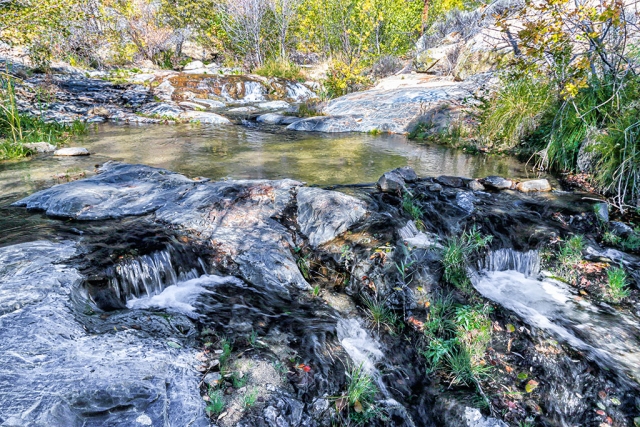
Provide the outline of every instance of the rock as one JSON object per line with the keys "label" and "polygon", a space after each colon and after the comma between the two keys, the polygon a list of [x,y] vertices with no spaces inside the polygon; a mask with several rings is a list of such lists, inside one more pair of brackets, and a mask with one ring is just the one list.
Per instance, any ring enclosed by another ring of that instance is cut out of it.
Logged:
{"label": "rock", "polygon": [[[92,306],[80,293],[85,279],[73,265],[71,258],[83,252],[72,242],[33,241],[0,248],[0,312],[2,316],[0,366],[0,416],[3,425],[93,426],[180,425],[187,424],[200,427],[209,425],[198,390],[199,374],[188,368],[196,353],[196,349],[170,349],[165,346],[166,336],[175,334],[166,321],[145,317],[147,331],[139,331],[126,327],[138,322],[139,311],[130,310],[117,320],[99,320],[108,326],[101,330],[81,311]],[[196,327],[182,316],[172,314],[173,321],[190,329]],[[69,298],[81,300],[83,308],[75,308]]]}
{"label": "rock", "polygon": [[603,135],[603,131],[595,129],[589,129],[587,132],[585,137],[581,143],[578,153],[576,165],[579,171],[583,173],[590,173],[594,172],[598,161],[601,155],[596,150],[599,138]]}
{"label": "rock", "polygon": [[210,372],[203,378],[203,382],[208,385],[214,387],[218,385],[218,384],[222,378],[221,374],[216,372]]}
{"label": "rock", "polygon": [[54,156],[86,156],[90,155],[90,153],[86,148],[80,147],[67,147],[65,148],[58,149],[54,152]]}
{"label": "rock", "polygon": [[28,149],[32,151],[34,151],[38,153],[45,153],[52,152],[56,151],[56,146],[53,145],[46,142],[37,142],[35,143],[25,143],[23,146]]}
{"label": "rock", "polygon": [[547,192],[552,190],[551,186],[547,179],[538,179],[537,180],[533,180],[520,182],[516,185],[516,189],[521,192],[527,193],[530,192]]}
{"label": "rock", "polygon": [[192,110],[201,111],[206,109],[207,108],[198,103],[186,101],[185,101],[178,103],[179,106],[187,109]]}
{"label": "rock", "polygon": [[[609,230],[614,234],[622,238],[626,238],[633,234],[634,230],[628,225],[618,221],[610,221],[609,224]],[[601,205],[603,204],[598,204]]]}
{"label": "rock", "polygon": [[257,122],[269,124],[281,124],[285,116],[284,116],[280,114],[272,113],[268,113],[258,116],[256,119]]}
{"label": "rock", "polygon": [[483,185],[491,189],[498,190],[510,189],[513,185],[513,181],[497,176],[490,176],[483,179],[482,182]]}
{"label": "rock", "polygon": [[194,103],[202,104],[209,108],[213,109],[217,109],[226,107],[226,105],[224,102],[208,99],[197,98],[192,100],[193,104]]}
{"label": "rock", "polygon": [[456,188],[460,188],[464,186],[464,182],[462,178],[456,177],[444,176],[440,176],[436,178],[435,177],[435,181],[445,186],[453,187]]}
{"label": "rock", "polygon": [[109,110],[103,107],[97,107],[90,109],[88,113],[92,115],[100,116],[105,117],[109,117],[111,114]]}
{"label": "rock", "polygon": [[203,124],[231,124],[231,121],[225,117],[211,112],[193,111],[187,111],[180,114],[179,118],[184,120],[188,120],[192,122],[199,122]]}
{"label": "rock", "polygon": [[457,43],[452,44],[446,44],[419,52],[416,56],[413,63],[415,70],[420,73],[432,73],[442,75],[447,75],[451,73],[456,64],[454,61],[463,45]]}
{"label": "rock", "polygon": [[437,183],[434,183],[428,187],[428,190],[432,192],[439,192],[443,191],[443,186]]}
{"label": "rock", "polygon": [[405,181],[399,173],[392,171],[383,174],[379,179],[377,183],[377,187],[383,192],[390,193],[400,193],[405,187]]}
{"label": "rock", "polygon": [[472,193],[466,192],[460,192],[456,194],[456,204],[468,214],[474,213],[475,208],[474,201],[475,203],[475,198]]}
{"label": "rock", "polygon": [[466,427],[508,427],[508,425],[502,421],[494,418],[488,417],[485,418],[477,408],[473,408],[467,407],[465,410],[465,415]]}
{"label": "rock", "polygon": [[398,174],[403,178],[405,182],[412,183],[418,180],[418,177],[415,171],[411,167],[407,166],[403,167],[397,168],[391,171]]}
{"label": "rock", "polygon": [[601,221],[605,223],[609,222],[609,212],[608,208],[609,208],[608,204],[606,202],[602,202],[594,205],[594,212],[597,218]]}
{"label": "rock", "polygon": [[201,69],[205,68],[205,64],[204,66],[203,62],[196,60],[197,61],[193,61],[185,65],[183,69],[186,71],[191,70]]}
{"label": "rock", "polygon": [[470,180],[467,185],[469,189],[475,192],[476,191],[484,191],[485,189],[485,187],[477,180]]}
{"label": "rock", "polygon": [[182,175],[161,169],[140,165],[132,165],[109,162],[102,166],[96,176],[43,190],[15,203],[33,210],[44,210],[48,216],[86,220],[96,220],[153,214],[154,220],[167,226],[178,228],[211,246],[225,260],[224,269],[232,268],[235,274],[249,282],[273,291],[287,292],[289,288],[308,289],[309,285],[299,271],[291,251],[295,246],[290,230],[273,219],[295,205],[295,190],[303,184],[290,180],[269,181],[265,180],[207,182],[191,180]]}
{"label": "rock", "polygon": [[184,111],[177,106],[172,104],[164,103],[151,103],[139,111],[145,115],[159,118],[177,119]]}
{"label": "rock", "polygon": [[[403,134],[411,131],[422,121],[439,121],[450,122],[452,114],[435,114],[439,111],[450,111],[471,94],[467,89],[450,82],[439,82],[440,86],[387,89],[375,89],[350,94],[331,100],[322,112],[325,116],[313,117],[301,120],[287,128],[292,130],[328,132],[366,132],[377,131]],[[437,122],[436,126],[445,125]]]}
{"label": "rock", "polygon": [[245,106],[243,107],[239,107],[233,108],[228,110],[229,113],[253,113],[258,111],[258,109],[252,106]]}
{"label": "rock", "polygon": [[307,236],[312,247],[317,247],[322,244],[332,240],[362,220],[367,213],[366,205],[363,201],[339,192],[323,190],[318,188],[303,187],[298,189],[297,200],[297,221],[302,233]]}
{"label": "rock", "polygon": [[266,102],[260,103],[256,106],[260,109],[267,110],[282,110],[290,108],[290,104],[284,101],[269,101],[271,102]]}

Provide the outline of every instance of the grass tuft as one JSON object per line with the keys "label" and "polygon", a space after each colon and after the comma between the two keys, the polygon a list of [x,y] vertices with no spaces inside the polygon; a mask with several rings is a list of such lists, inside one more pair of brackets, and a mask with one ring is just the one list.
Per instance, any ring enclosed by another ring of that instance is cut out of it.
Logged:
{"label": "grass tuft", "polygon": [[630,295],[627,282],[627,276],[623,268],[619,267],[614,267],[607,270],[608,283],[605,295],[607,300],[613,303],[619,303]]}

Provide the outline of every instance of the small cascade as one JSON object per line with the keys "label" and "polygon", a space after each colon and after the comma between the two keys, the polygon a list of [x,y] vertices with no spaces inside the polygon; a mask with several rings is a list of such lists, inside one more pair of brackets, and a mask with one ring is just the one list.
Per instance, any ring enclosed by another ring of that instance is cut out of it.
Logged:
{"label": "small cascade", "polygon": [[390,413],[394,412],[404,421],[402,425],[408,427],[414,427],[415,425],[411,417],[407,412],[405,407],[395,400],[391,395],[383,381],[379,371],[375,366],[376,363],[384,360],[384,354],[380,348],[380,344],[363,328],[358,320],[354,319],[341,319],[337,324],[336,330],[339,341],[356,366],[361,366],[363,370],[375,380],[379,390],[385,399],[377,403],[387,408]]}
{"label": "small cascade", "polygon": [[519,272],[523,274],[527,277],[536,277],[540,272],[540,256],[538,250],[531,250],[527,252],[519,252],[509,248],[505,248],[492,251],[490,251],[480,266],[480,270],[495,271],[504,271],[511,270]]}
{"label": "small cascade", "polygon": [[512,311],[529,324],[544,330],[579,350],[585,352],[588,358],[607,368],[620,372],[640,383],[640,329],[635,319],[627,314],[613,310],[605,305],[598,305],[576,295],[574,290],[564,283],[549,279],[536,280],[540,269],[540,259],[537,251],[521,253],[508,249],[491,252],[487,257],[482,270],[471,279],[475,289],[485,297]]}
{"label": "small cascade", "polygon": [[200,258],[195,262],[189,262],[182,259],[172,247],[123,261],[107,270],[109,288],[113,290],[117,298],[124,302],[145,296],[152,296],[160,294],[166,287],[198,277],[206,271]]}

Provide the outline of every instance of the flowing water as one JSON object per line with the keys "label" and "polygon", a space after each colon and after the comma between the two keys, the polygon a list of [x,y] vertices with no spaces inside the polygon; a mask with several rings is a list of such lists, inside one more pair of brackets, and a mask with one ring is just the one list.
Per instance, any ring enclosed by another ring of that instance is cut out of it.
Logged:
{"label": "flowing water", "polygon": [[562,282],[548,278],[539,278],[540,268],[540,259],[537,251],[521,253],[508,249],[502,249],[489,254],[484,264],[485,268],[474,281],[475,288],[485,297],[512,311],[530,325],[544,330],[574,348],[583,351],[592,360],[604,367],[620,373],[636,382],[640,382],[640,327],[637,318],[617,310],[605,304],[597,305],[578,295],[577,292]]}

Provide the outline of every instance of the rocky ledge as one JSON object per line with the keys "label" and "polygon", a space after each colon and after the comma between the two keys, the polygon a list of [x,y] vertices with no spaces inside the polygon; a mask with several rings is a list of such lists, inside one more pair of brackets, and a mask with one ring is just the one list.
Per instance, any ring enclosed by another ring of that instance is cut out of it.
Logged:
{"label": "rocky ledge", "polygon": [[[45,189],[15,204],[63,220],[78,237],[76,242],[41,242],[2,248],[0,256],[10,266],[1,271],[0,302],[4,321],[0,336],[5,346],[0,396],[10,396],[0,407],[0,419],[10,425],[34,423],[160,425],[179,425],[186,419],[194,425],[327,426],[355,421],[365,412],[367,425],[482,427],[535,421],[536,425],[597,425],[608,418],[615,427],[632,423],[638,387],[638,328],[633,322],[640,259],[634,255],[600,247],[594,233],[600,222],[592,200],[579,194],[547,191],[548,183],[489,177],[478,181],[452,177],[421,178],[408,168],[388,172],[377,187],[345,186],[339,191],[310,187],[294,180],[208,181],[142,165],[106,163],[94,177]],[[461,316],[466,310],[479,306],[488,320],[490,339],[480,356],[492,374],[461,383],[446,364],[426,375],[430,325],[446,300],[451,306],[454,331],[466,328]],[[595,284],[572,284],[544,277],[537,249],[554,247],[580,233],[585,241],[575,268]],[[444,249],[471,237],[493,236],[485,252],[470,256],[461,267],[470,274],[466,287],[450,280]],[[596,297],[598,282],[611,264],[624,266],[632,287],[628,303],[614,310]],[[377,390],[367,401],[348,402],[354,366],[363,368]],[[78,230],[90,220],[107,232]],[[216,410],[211,401],[222,399],[226,410]],[[33,411],[35,401],[51,410]],[[42,387],[31,386],[36,372]],[[25,352],[25,327],[31,352]],[[90,387],[70,386],[87,380]],[[520,283],[528,289],[509,288]]]}

